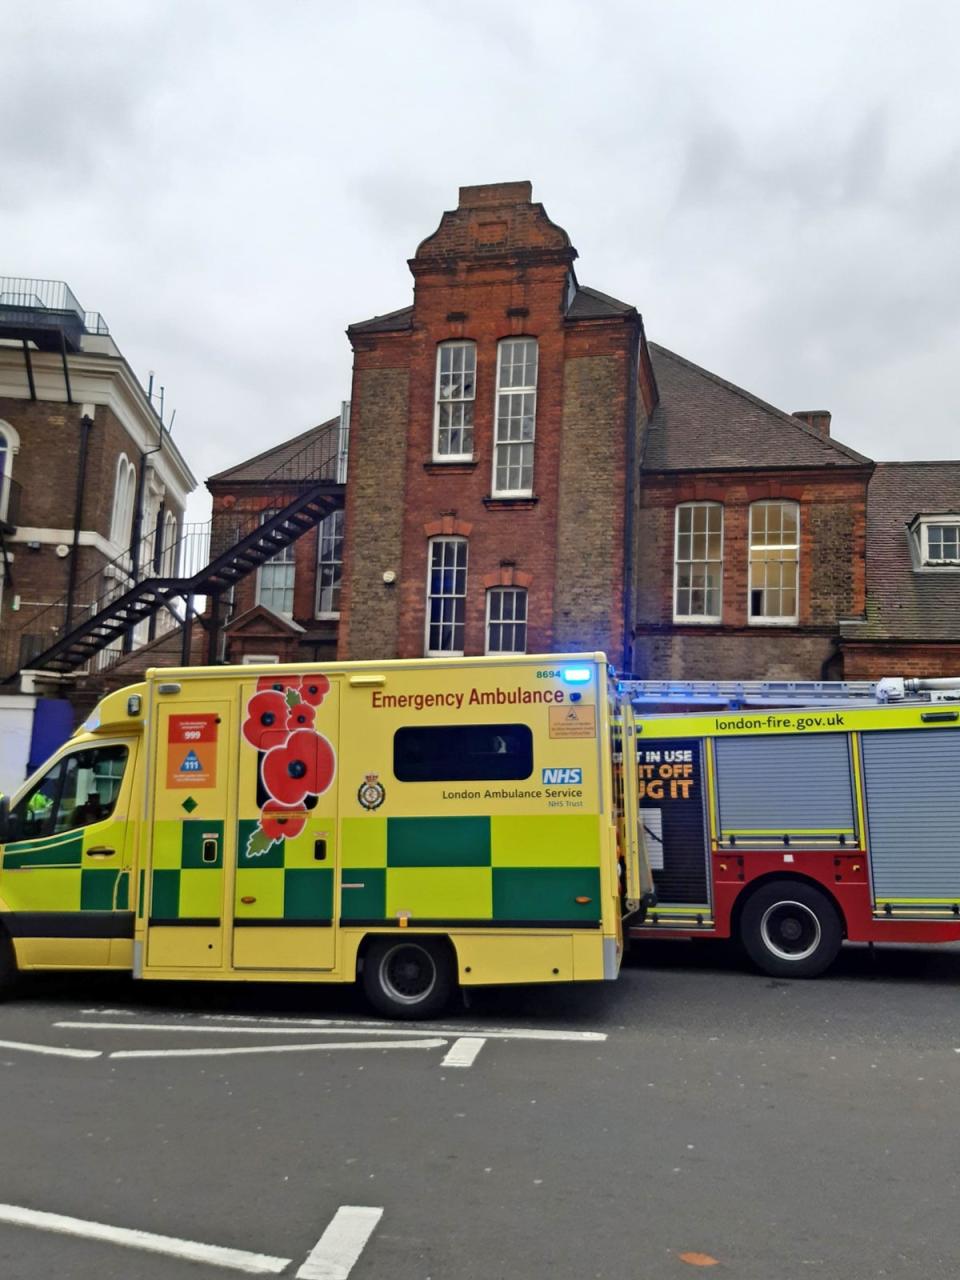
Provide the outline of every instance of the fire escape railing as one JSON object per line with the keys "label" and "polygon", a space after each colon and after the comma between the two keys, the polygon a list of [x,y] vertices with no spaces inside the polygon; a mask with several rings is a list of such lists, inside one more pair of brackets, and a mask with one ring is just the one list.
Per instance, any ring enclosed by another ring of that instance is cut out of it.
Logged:
{"label": "fire escape railing", "polygon": [[19,632],[19,656],[2,679],[8,683],[22,670],[48,669],[63,672],[90,664],[89,670],[105,671],[137,648],[177,628],[185,628],[185,657],[193,621],[200,616],[196,598],[211,597],[212,626],[219,626],[219,601],[234,585],[316,525],[328,514],[342,506],[346,470],[347,436],[344,424],[335,422],[261,478],[242,486],[287,501],[267,516],[261,511],[220,511],[208,522],[148,531],[137,544],[100,567],[77,585],[72,609],[67,595],[32,615]]}

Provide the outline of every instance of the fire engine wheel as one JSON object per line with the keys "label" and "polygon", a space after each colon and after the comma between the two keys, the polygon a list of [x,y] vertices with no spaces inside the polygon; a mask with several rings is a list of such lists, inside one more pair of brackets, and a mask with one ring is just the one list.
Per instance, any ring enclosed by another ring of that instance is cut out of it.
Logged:
{"label": "fire engine wheel", "polygon": [[375,938],[364,957],[363,982],[366,997],[377,1010],[393,1018],[412,1019],[431,1017],[442,1011],[449,1001],[455,985],[453,964],[449,950],[441,941],[430,938],[397,939],[399,938]]}
{"label": "fire engine wheel", "polygon": [[749,956],[759,969],[772,976],[805,978],[818,976],[830,966],[840,950],[843,934],[842,922],[836,908],[826,895],[812,886],[799,882],[783,881],[762,886],[747,901],[741,917],[741,939]]}

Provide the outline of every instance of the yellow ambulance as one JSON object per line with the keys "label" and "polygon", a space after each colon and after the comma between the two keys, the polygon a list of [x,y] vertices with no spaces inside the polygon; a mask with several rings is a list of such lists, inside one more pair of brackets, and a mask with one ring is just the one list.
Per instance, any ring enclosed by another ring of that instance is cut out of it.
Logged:
{"label": "yellow ambulance", "polygon": [[0,978],[9,982],[19,970],[124,969],[143,979],[265,980],[362,983],[373,1006],[392,1017],[423,1017],[441,1010],[457,986],[615,979],[623,950],[623,916],[642,918],[652,885],[642,854],[633,771],[623,774],[615,680],[602,654],[150,670],[144,683],[108,695],[72,739],[0,811]]}

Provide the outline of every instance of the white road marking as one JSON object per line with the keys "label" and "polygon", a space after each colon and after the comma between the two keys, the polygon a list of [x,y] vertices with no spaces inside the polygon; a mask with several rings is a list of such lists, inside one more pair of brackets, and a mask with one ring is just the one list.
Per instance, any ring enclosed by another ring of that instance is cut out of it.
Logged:
{"label": "white road marking", "polygon": [[338,1210],[305,1261],[296,1273],[295,1280],[346,1280],[357,1261],[383,1214],[383,1208],[354,1206],[342,1206]]}
{"label": "white road marking", "polygon": [[[450,1038],[475,1035],[485,1038],[564,1042],[605,1042],[609,1036],[603,1032],[558,1029],[469,1026],[455,1026],[425,1022],[416,1024],[418,1034],[441,1035]],[[230,1015],[204,1014],[199,1016],[199,1021],[221,1024],[256,1024],[274,1027],[318,1028],[329,1031],[341,1027],[370,1034],[379,1033],[379,1029],[396,1034],[414,1034],[413,1030],[405,1033],[392,1022],[383,1020],[286,1018],[266,1015]],[[154,1024],[169,1029],[180,1024],[169,1022]]]}
{"label": "white road marking", "polygon": [[[315,1035],[355,1035],[359,1028],[354,1026],[328,1027],[268,1026],[230,1025],[221,1026],[184,1023],[128,1023],[59,1021],[52,1025],[59,1029],[82,1029],[136,1031],[152,1031],[220,1035]],[[397,1036],[423,1038],[426,1032],[412,1027],[378,1027],[369,1029],[364,1028],[364,1033],[373,1036]]]}
{"label": "white road marking", "polygon": [[291,1263],[288,1259],[184,1240],[143,1231],[113,1226],[7,1204],[0,1204],[0,1221],[12,1224],[101,1241],[149,1252],[163,1254],[252,1274],[280,1274]]}
{"label": "white road marking", "polygon": [[434,1038],[420,1040],[378,1041],[269,1045],[199,1048],[114,1051],[108,1055],[112,1059],[189,1057],[212,1056],[233,1056],[269,1053],[320,1052],[344,1050],[432,1049],[442,1047],[448,1042],[444,1039]]}
{"label": "white road marking", "polygon": [[0,1040],[0,1049],[9,1049],[39,1054],[77,1059],[90,1059],[102,1056],[102,1050],[94,1050],[76,1049],[16,1041]]}
{"label": "white road marking", "polygon": [[455,1041],[442,1060],[441,1066],[457,1068],[469,1068],[474,1062],[485,1043],[485,1039],[481,1037],[461,1037]]}

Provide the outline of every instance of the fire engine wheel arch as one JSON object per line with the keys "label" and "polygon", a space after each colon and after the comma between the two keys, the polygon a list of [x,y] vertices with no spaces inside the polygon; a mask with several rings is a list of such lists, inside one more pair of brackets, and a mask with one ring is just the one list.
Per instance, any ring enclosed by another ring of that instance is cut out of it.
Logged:
{"label": "fire engine wheel arch", "polygon": [[820,975],[834,962],[840,950],[845,932],[843,915],[836,901],[820,887],[799,877],[775,876],[752,887],[737,905],[737,934],[749,957],[760,970],[774,977],[812,978]]}
{"label": "fire engine wheel arch", "polygon": [[367,935],[357,961],[362,966],[360,975],[367,1000],[379,1011],[393,1018],[408,1019],[429,1018],[442,1012],[449,1003],[457,984],[455,954],[450,940],[443,936],[402,933],[387,935]]}

